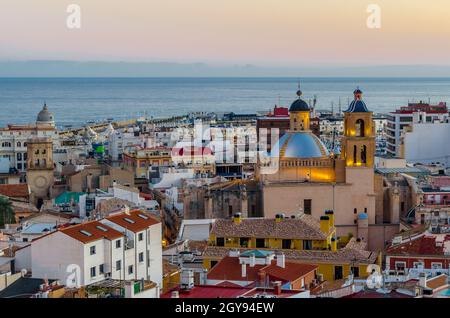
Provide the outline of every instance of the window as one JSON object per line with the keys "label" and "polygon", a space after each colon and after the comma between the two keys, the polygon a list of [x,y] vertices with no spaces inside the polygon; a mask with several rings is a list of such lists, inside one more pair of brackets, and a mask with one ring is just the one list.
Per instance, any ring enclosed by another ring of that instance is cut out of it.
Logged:
{"label": "window", "polygon": [[223,247],[225,245],[225,241],[223,237],[217,237],[216,240],[216,245],[219,246]]}
{"label": "window", "polygon": [[282,249],[291,249],[291,240],[289,239],[283,239],[282,242]]}
{"label": "window", "polygon": [[431,268],[434,269],[442,269],[442,263],[438,262],[432,262],[431,264]]}
{"label": "window", "polygon": [[142,241],[143,239],[143,233],[139,233],[138,236],[138,241]]}
{"label": "window", "polygon": [[91,246],[90,249],[90,255],[95,255],[96,253],[96,247],[95,246]]}
{"label": "window", "polygon": [[21,142],[17,142],[17,147],[21,147]]}
{"label": "window", "polygon": [[121,260],[117,260],[119,261],[116,261],[116,269],[117,271],[121,270]]}
{"label": "window", "polygon": [[119,239],[120,240],[116,240],[115,244],[116,248],[120,248],[121,246],[121,240]]}
{"label": "window", "polygon": [[39,150],[38,148],[35,152],[36,156],[37,155],[39,154]]}
{"label": "window", "polygon": [[92,278],[96,276],[96,267],[94,266],[95,267],[91,267],[90,270],[90,277]]}
{"label": "window", "polygon": [[356,164],[357,162],[357,147],[358,146],[354,145],[353,150],[353,164]]}
{"label": "window", "polygon": [[239,241],[240,246],[246,248],[248,247],[249,239],[250,238],[241,238],[239,239],[240,243]]}
{"label": "window", "polygon": [[395,270],[400,271],[404,271],[406,266],[406,262],[395,262]]}
{"label": "window", "polygon": [[128,268],[128,273],[129,275],[133,274],[133,265],[129,265]]}
{"label": "window", "polygon": [[265,248],[265,239],[261,238],[256,238],[256,248]]}
{"label": "window", "polygon": [[311,215],[312,211],[312,200],[310,199],[305,199],[304,202],[304,213],[307,214]]}
{"label": "window", "polygon": [[355,127],[356,133],[354,134],[358,137],[364,137],[365,135],[365,125],[363,120],[362,119],[358,119],[356,122]]}
{"label": "window", "polygon": [[100,275],[104,274],[104,264],[100,264],[102,265],[99,265],[99,273]]}
{"label": "window", "polygon": [[140,263],[144,262],[144,254],[142,251],[140,254],[139,252],[138,258]]}
{"label": "window", "polygon": [[303,250],[311,250],[312,248],[312,240],[303,240]]}
{"label": "window", "polygon": [[22,153],[17,153],[17,160],[22,160]]}
{"label": "window", "polygon": [[405,210],[405,202],[401,202],[401,212],[404,212]]}
{"label": "window", "polygon": [[366,145],[363,145],[361,148],[361,163],[365,163],[367,162],[366,157],[367,148]]}
{"label": "window", "polygon": [[342,279],[343,277],[343,267],[341,266],[335,266],[334,269],[334,279],[337,280]]}
{"label": "window", "polygon": [[229,205],[228,209],[228,213],[230,217],[233,215],[233,206],[231,205]]}
{"label": "window", "polygon": [[413,262],[413,267],[416,268],[424,268],[424,262],[420,261],[418,262]]}
{"label": "window", "polygon": [[352,265],[351,270],[353,274],[354,278],[356,278],[360,277],[359,272],[359,267],[355,266],[353,266]]}

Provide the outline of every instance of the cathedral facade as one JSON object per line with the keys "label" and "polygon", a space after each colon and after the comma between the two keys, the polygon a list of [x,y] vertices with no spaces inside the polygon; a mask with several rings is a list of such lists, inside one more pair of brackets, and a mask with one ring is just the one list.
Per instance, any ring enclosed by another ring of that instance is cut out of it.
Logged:
{"label": "cathedral facade", "polygon": [[301,213],[310,214],[318,219],[326,210],[334,210],[337,236],[354,236],[369,243],[370,247],[381,248],[388,238],[384,235],[380,236],[380,231],[385,231],[384,225],[376,226],[375,217],[374,162],[375,146],[375,128],[372,116],[362,98],[362,91],[357,88],[354,92],[354,99],[344,113],[344,134],[341,139],[341,154],[332,154],[310,130],[310,119],[311,109],[301,97],[301,90],[297,93],[298,99],[293,102],[290,108],[290,129],[273,147],[269,156],[271,167],[275,163],[276,169],[264,169],[264,165],[269,165],[267,160],[261,160],[258,171],[258,177],[262,185],[263,207],[265,218],[272,218],[279,214],[283,214],[287,217],[294,217]]}

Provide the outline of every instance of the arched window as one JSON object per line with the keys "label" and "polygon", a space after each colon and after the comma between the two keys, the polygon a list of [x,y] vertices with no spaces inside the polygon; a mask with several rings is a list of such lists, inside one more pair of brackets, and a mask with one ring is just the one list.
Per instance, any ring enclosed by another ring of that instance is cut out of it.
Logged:
{"label": "arched window", "polygon": [[358,146],[354,145],[353,154],[353,164],[356,164],[357,162],[357,147]]}
{"label": "arched window", "polygon": [[365,125],[363,120],[362,119],[358,119],[355,124],[355,131],[356,131],[355,135],[358,137],[364,137],[365,135],[364,130],[365,132]]}
{"label": "arched window", "polygon": [[21,142],[17,142],[17,147],[21,147]]}
{"label": "arched window", "polygon": [[366,145],[363,145],[361,148],[361,163],[365,163],[364,164],[367,162],[366,157],[366,153],[367,149]]}

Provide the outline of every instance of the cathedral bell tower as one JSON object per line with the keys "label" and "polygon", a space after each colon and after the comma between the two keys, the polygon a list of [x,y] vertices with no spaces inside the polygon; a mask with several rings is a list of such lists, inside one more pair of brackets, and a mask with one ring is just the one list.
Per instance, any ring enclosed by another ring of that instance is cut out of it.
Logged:
{"label": "cathedral bell tower", "polygon": [[362,167],[373,168],[374,163],[375,145],[375,129],[372,117],[373,113],[368,110],[366,105],[362,99],[362,92],[358,87],[354,92],[354,99],[350,104],[348,108],[344,113],[344,136],[341,143],[341,159],[344,159],[346,167]]}

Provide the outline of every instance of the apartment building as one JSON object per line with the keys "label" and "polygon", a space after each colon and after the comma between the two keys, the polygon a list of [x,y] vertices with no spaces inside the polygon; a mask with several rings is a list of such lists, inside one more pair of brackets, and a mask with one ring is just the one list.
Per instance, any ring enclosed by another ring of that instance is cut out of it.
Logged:
{"label": "apartment building", "polygon": [[450,116],[446,103],[444,102],[434,105],[421,101],[418,103],[408,103],[408,106],[403,106],[391,113],[387,114],[386,136],[387,138],[386,143],[387,153],[393,156],[400,157],[401,155],[401,134],[404,129],[411,126],[414,121],[414,114],[420,112],[424,113],[425,118],[424,119],[426,123],[433,123],[437,121],[443,121]]}
{"label": "apartment building", "polygon": [[31,245],[31,267],[33,277],[38,278],[58,279],[68,285],[78,285],[83,286],[93,284],[108,278],[122,280],[150,280],[161,286],[162,282],[162,258],[161,235],[161,223],[145,212],[136,210],[128,212],[112,215],[107,218],[97,221],[92,221],[59,229],[33,241]]}

